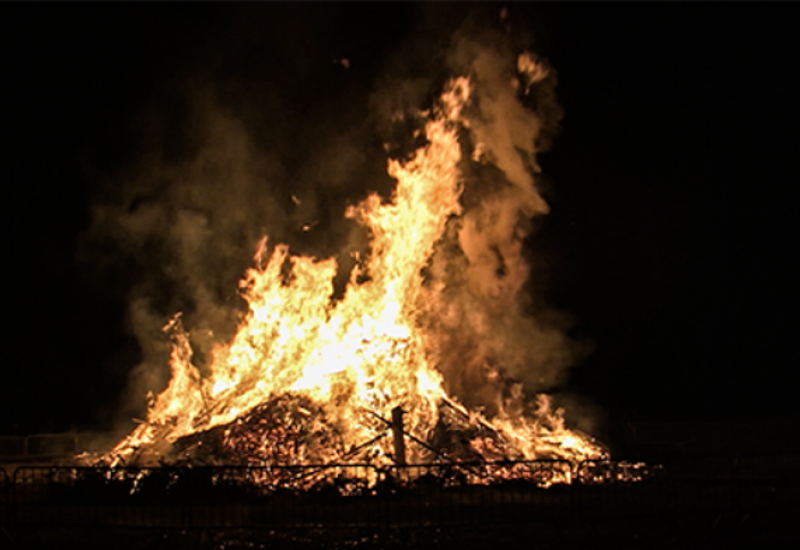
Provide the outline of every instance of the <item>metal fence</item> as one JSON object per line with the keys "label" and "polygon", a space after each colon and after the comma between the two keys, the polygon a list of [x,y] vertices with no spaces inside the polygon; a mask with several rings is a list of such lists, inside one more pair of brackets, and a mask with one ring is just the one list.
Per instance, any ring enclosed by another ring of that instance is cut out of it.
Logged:
{"label": "metal fence", "polygon": [[18,436],[0,436],[0,460],[17,461],[45,460],[73,456],[82,452],[100,450],[109,441],[113,439],[112,434],[101,432],[68,432],[64,433],[49,433]]}
{"label": "metal fence", "polygon": [[432,464],[378,468],[371,465],[336,465],[312,466],[160,468],[19,467],[14,474],[14,524],[30,526],[141,526],[187,528],[197,527],[276,528],[362,526],[393,527],[424,525],[456,525],[481,521],[504,522],[525,521],[534,510],[546,510],[553,514],[570,504],[563,491],[542,489],[541,485],[571,469],[566,461],[534,461],[527,462],[484,464]]}
{"label": "metal fence", "polygon": [[710,457],[648,470],[639,464],[614,461],[586,461],[574,466],[565,460],[409,465],[380,468],[368,464],[309,466],[157,468],[18,467],[11,479],[0,469],[0,502],[4,524],[18,530],[60,527],[83,529],[111,528],[202,529],[258,529],[263,530],[359,528],[377,529],[548,524],[664,516],[671,514],[725,513],[800,508],[800,480],[797,457],[738,459]]}

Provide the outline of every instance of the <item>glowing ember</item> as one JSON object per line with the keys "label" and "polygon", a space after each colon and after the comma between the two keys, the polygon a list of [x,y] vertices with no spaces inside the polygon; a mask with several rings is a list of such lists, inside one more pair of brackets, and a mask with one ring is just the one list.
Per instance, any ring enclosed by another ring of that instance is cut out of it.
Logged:
{"label": "glowing ember", "polygon": [[[370,463],[380,466],[394,463],[392,437],[386,437],[393,408],[403,408],[408,463],[442,460],[510,460],[556,458],[572,461],[605,456],[603,448],[585,436],[565,428],[561,413],[550,409],[548,398],[539,395],[535,411],[511,405],[523,402],[520,385],[511,386],[513,399],[502,400],[503,369],[487,370],[486,383],[498,386],[497,410],[489,414],[471,410],[446,393],[442,365],[453,336],[443,337],[427,319],[454,316],[443,296],[448,289],[430,266],[440,244],[464,248],[463,255],[481,270],[468,239],[447,231],[456,223],[473,232],[480,219],[463,217],[460,198],[464,185],[461,134],[480,124],[470,116],[474,101],[471,80],[462,76],[449,81],[438,104],[428,113],[424,131],[427,142],[409,162],[388,161],[388,172],[398,183],[389,203],[373,194],[344,214],[367,228],[371,236],[370,254],[353,272],[343,298],[332,301],[336,261],[290,255],[287,245],[268,247],[265,237],[240,287],[250,307],[231,343],[215,348],[210,368],[204,377],[193,364],[189,340],[176,315],[165,327],[172,336],[171,379],[165,390],[155,398],[144,421],[101,460],[107,464],[151,464],[165,460],[247,464]],[[545,77],[547,70],[526,54],[517,63],[526,89]],[[497,163],[507,173],[516,169],[512,162],[501,157]],[[481,158],[487,148],[476,139],[473,158]],[[505,213],[489,200],[486,210],[502,217]],[[535,194],[532,209],[542,211],[547,208]],[[500,223],[514,225],[513,218]]]}

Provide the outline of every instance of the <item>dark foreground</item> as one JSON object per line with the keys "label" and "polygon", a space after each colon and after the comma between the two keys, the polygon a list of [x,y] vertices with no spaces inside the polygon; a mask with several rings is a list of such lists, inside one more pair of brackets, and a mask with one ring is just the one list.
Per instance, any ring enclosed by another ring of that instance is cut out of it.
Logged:
{"label": "dark foreground", "polygon": [[587,464],[572,485],[541,488],[536,484],[559,470],[560,463],[523,463],[530,475],[527,480],[497,481],[491,486],[477,484],[466,473],[488,475],[486,470],[419,467],[382,471],[376,486],[359,481],[375,472],[366,467],[263,469],[221,468],[110,470],[45,467],[18,468],[11,476],[0,469],[0,548],[22,549],[167,548],[247,549],[366,548],[559,549],[578,548],[796,548],[800,538],[800,495],[799,456],[786,454],[743,458],[697,457],[669,462],[640,482],[617,481],[619,470],[606,464]]}

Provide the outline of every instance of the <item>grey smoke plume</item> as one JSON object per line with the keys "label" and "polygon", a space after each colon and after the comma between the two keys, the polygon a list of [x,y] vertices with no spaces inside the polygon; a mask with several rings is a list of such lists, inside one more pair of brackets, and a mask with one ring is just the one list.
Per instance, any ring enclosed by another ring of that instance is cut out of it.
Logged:
{"label": "grey smoke plume", "polygon": [[[194,362],[202,369],[214,346],[230,340],[244,307],[236,292],[238,280],[252,261],[258,240],[267,234],[271,243],[289,243],[293,252],[339,259],[338,288],[348,280],[352,251],[366,251],[368,241],[363,229],[342,217],[346,205],[358,202],[370,190],[389,196],[393,183],[385,172],[386,154],[402,158],[420,145],[410,137],[422,122],[412,114],[431,102],[446,74],[470,74],[476,92],[462,144],[473,159],[464,159],[464,216],[451,224],[431,263],[428,278],[446,283],[440,307],[421,316],[423,326],[444,336],[431,354],[445,377],[448,390],[469,406],[483,407],[489,415],[516,407],[518,381],[532,392],[553,387],[584,350],[566,336],[565,318],[522,290],[530,270],[522,248],[533,218],[549,211],[536,186],[536,155],[547,148],[562,116],[554,94],[555,72],[518,51],[502,33],[477,33],[470,24],[454,37],[450,51],[430,55],[430,50],[412,41],[410,60],[390,65],[368,100],[356,96],[326,113],[310,107],[311,114],[292,111],[287,98],[269,87],[250,94],[236,87],[210,84],[214,78],[191,80],[153,103],[145,115],[144,150],[137,164],[104,188],[93,211],[93,224],[84,237],[84,258],[130,282],[127,324],[141,345],[142,359],[131,375],[129,398],[141,408],[146,391],[160,391],[167,381],[169,344],[161,329],[169,317],[181,310],[195,351]],[[437,74],[421,75],[420,66]],[[367,105],[372,117],[362,116]],[[131,275],[118,273],[130,267]]]}

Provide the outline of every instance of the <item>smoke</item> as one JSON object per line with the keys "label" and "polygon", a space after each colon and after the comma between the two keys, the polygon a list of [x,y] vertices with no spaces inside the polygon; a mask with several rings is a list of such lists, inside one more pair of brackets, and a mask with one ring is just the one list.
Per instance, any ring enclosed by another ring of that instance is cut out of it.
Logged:
{"label": "smoke", "polygon": [[515,50],[509,36],[498,32],[474,32],[469,24],[455,37],[448,61],[456,74],[470,74],[473,91],[473,106],[466,114],[468,130],[463,144],[472,157],[461,166],[465,179],[463,216],[451,225],[449,235],[439,247],[431,265],[431,279],[441,281],[445,289],[441,300],[425,317],[430,329],[444,335],[434,351],[438,367],[444,374],[449,391],[469,406],[482,408],[490,415],[521,411],[520,382],[528,392],[549,390],[562,381],[568,367],[576,363],[588,350],[588,346],[569,339],[570,317],[548,307],[541,297],[523,291],[530,269],[523,245],[536,217],[546,215],[550,209],[535,185],[540,170],[535,157],[549,147],[563,113],[555,98],[556,75],[553,69],[529,52]]}
{"label": "smoke", "polygon": [[[466,404],[495,413],[517,398],[517,381],[535,392],[555,386],[586,349],[567,338],[569,319],[522,290],[530,272],[523,245],[533,226],[531,221],[549,211],[538,191],[536,155],[549,147],[562,115],[555,97],[556,72],[514,43],[515,38],[503,32],[478,30],[474,17],[446,40],[423,8],[421,26],[429,32],[405,42],[371,86],[351,84],[341,93],[308,90],[343,82],[360,61],[356,58],[345,64],[330,58],[325,69],[297,62],[314,47],[303,46],[303,56],[292,52],[289,65],[298,65],[297,77],[304,87],[274,84],[272,76],[291,81],[292,75],[278,74],[256,79],[233,76],[221,53],[214,68],[169,84],[140,115],[141,149],[137,161],[106,177],[98,189],[91,228],[82,236],[81,259],[108,279],[120,279],[127,288],[127,327],[140,344],[141,360],[132,371],[121,416],[142,412],[144,394],[162,390],[168,378],[169,341],[161,329],[174,312],[182,311],[194,352],[193,362],[203,370],[215,346],[230,340],[245,309],[236,287],[264,234],[271,244],[288,243],[292,251],[321,258],[336,256],[340,267],[335,286],[340,293],[354,264],[350,253],[368,249],[365,230],[342,216],[347,205],[359,202],[371,190],[388,198],[394,182],[386,175],[386,156],[403,159],[422,144],[411,137],[424,121],[416,114],[430,104],[451,74],[470,74],[476,99],[466,116],[469,122],[462,141],[471,158],[464,159],[464,215],[450,225],[430,264],[429,283],[445,283],[435,308],[422,312],[423,327],[442,335],[431,353],[451,392]],[[298,102],[297,95],[317,99]]]}
{"label": "smoke", "polygon": [[[230,337],[237,318],[236,296],[230,294],[265,228],[278,233],[291,220],[265,182],[281,178],[281,164],[273,159],[257,154],[245,128],[236,118],[216,104],[214,96],[206,91],[190,90],[185,96],[185,118],[172,125],[158,104],[146,113],[145,141],[149,144],[140,160],[122,177],[105,187],[93,210],[93,222],[82,243],[82,257],[107,273],[108,278],[123,278],[130,286],[127,326],[139,343],[142,357],[131,376],[131,397],[141,403],[145,391],[160,388],[166,381],[169,346],[160,328],[175,311],[183,311],[191,330],[197,360],[202,364],[216,342]],[[100,255],[109,248],[114,253]]]}
{"label": "smoke", "polygon": [[[289,116],[264,124],[253,116],[253,108],[247,96],[223,98],[218,88],[200,80],[189,80],[182,85],[172,85],[146,107],[140,116],[142,147],[138,158],[115,174],[107,175],[98,189],[90,227],[81,237],[80,259],[108,286],[127,286],[126,328],[138,341],[142,358],[132,371],[119,414],[122,420],[143,413],[145,393],[161,391],[168,379],[170,342],[162,327],[175,312],[182,312],[194,353],[192,361],[202,369],[208,364],[214,347],[231,340],[246,305],[237,292],[239,279],[252,264],[258,242],[267,234],[271,244],[288,243],[293,251],[322,258],[338,254],[343,269],[337,278],[338,288],[343,287],[352,263],[349,252],[366,248],[364,230],[342,216],[347,203],[365,192],[369,178],[379,186],[391,184],[379,156],[378,169],[370,163],[369,150],[359,146],[363,140],[361,128],[339,133],[330,130],[306,137],[291,130],[298,123]],[[266,97],[264,109],[269,111],[284,100]],[[284,129],[285,143],[273,146]]]}

